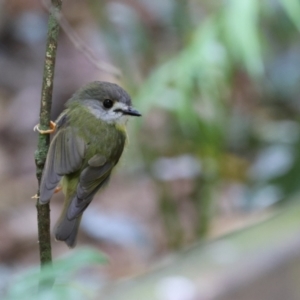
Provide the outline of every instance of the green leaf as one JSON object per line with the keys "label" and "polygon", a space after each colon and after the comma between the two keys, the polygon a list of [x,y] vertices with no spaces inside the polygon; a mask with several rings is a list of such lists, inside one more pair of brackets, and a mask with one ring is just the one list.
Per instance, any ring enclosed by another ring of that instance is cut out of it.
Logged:
{"label": "green leaf", "polygon": [[231,52],[234,54],[233,57],[238,57],[251,75],[256,76],[262,75],[264,70],[261,54],[261,47],[259,39],[260,31],[258,24],[258,20],[260,4],[259,0],[231,0],[227,2],[221,20],[223,17],[223,22],[221,22],[221,30],[223,30],[225,35],[225,39]]}
{"label": "green leaf", "polygon": [[300,4],[299,0],[280,0],[281,3],[286,12],[299,31],[300,31]]}

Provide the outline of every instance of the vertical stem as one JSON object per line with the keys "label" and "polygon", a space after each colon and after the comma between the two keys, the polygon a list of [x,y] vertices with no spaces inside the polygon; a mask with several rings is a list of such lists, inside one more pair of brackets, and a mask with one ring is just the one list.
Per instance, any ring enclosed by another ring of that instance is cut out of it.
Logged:
{"label": "vertical stem", "polygon": [[[57,19],[61,9],[62,4],[62,0],[51,0],[52,3],[48,23],[48,29],[46,49],[43,79],[41,98],[40,123],[40,129],[46,130],[49,126],[52,101],[53,81],[57,46],[57,42],[59,31],[59,25]],[[42,205],[37,201],[36,205],[38,222],[38,236],[40,255],[40,262],[42,267],[46,263],[51,263],[52,261],[50,233],[50,208],[48,204]],[[36,174],[39,186],[50,142],[50,138],[48,134],[44,135],[39,133],[38,144],[35,154],[36,170]]]}

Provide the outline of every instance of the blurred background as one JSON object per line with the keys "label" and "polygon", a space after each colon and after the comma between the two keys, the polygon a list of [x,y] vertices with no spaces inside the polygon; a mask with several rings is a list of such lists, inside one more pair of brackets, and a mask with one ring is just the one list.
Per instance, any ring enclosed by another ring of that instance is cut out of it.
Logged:
{"label": "blurred background", "polygon": [[[88,275],[98,284],[139,274],[164,257],[197,242],[212,239],[270,218],[295,198],[299,192],[300,164],[300,83],[300,3],[296,0],[230,0],[226,1],[190,0],[152,0],[102,0],[63,0],[63,27],[58,43],[52,113],[53,120],[60,114],[67,99],[83,84],[96,80],[116,82],[126,89],[132,97],[134,106],[143,114],[142,118],[131,120],[129,131],[129,143],[108,187],[96,197],[83,217],[77,247],[90,246],[108,255],[110,263],[96,269]],[[4,289],[16,274],[38,264],[38,255],[35,200],[30,199],[37,191],[34,157],[38,135],[31,130],[39,121],[40,98],[48,15],[47,6],[37,0],[1,0],[0,5],[0,215],[0,288]],[[62,193],[53,197],[51,204],[52,228],[62,208]],[[70,252],[65,244],[53,241],[53,259]]]}

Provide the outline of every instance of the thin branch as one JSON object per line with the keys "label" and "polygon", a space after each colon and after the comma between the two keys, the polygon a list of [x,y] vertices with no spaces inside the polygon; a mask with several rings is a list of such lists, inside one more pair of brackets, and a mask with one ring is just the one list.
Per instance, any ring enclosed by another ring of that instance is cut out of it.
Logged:
{"label": "thin branch", "polygon": [[[52,0],[52,4],[48,22],[48,29],[46,49],[43,79],[41,98],[40,121],[40,129],[46,129],[49,127],[52,102],[53,81],[57,46],[57,42],[59,31],[59,25],[56,19],[55,15],[60,12],[62,4],[62,0]],[[48,204],[42,205],[41,206],[38,200],[36,204],[37,209],[38,227],[38,236],[41,266],[47,263],[52,263],[50,232],[50,208]],[[35,154],[36,170],[36,175],[38,180],[39,186],[49,146],[50,139],[48,134],[39,134],[37,150]],[[53,282],[47,284],[52,286]],[[40,283],[40,285],[44,283]]]}
{"label": "thin branch", "polygon": [[[57,12],[55,15],[57,21],[66,35],[77,50],[81,52],[92,65],[101,71],[111,74],[116,77],[118,78],[122,76],[121,70],[117,68],[108,63],[101,61],[101,63],[94,53],[93,50],[84,43],[79,36],[73,29],[69,24],[68,22],[60,12]],[[42,0],[42,3],[45,8],[49,11],[51,6],[45,1],[47,0]]]}

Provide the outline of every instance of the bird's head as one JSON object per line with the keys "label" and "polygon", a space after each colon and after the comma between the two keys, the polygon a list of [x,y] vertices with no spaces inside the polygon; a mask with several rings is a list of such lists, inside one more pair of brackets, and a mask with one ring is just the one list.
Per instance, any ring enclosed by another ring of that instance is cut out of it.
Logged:
{"label": "bird's head", "polygon": [[107,82],[95,81],[84,86],[76,92],[73,96],[69,101],[67,105],[71,105],[73,103],[77,103],[83,105],[88,108],[91,113],[97,118],[102,120],[108,123],[125,123],[128,116],[142,116],[137,110],[132,107],[131,99],[125,90],[116,84]]}

